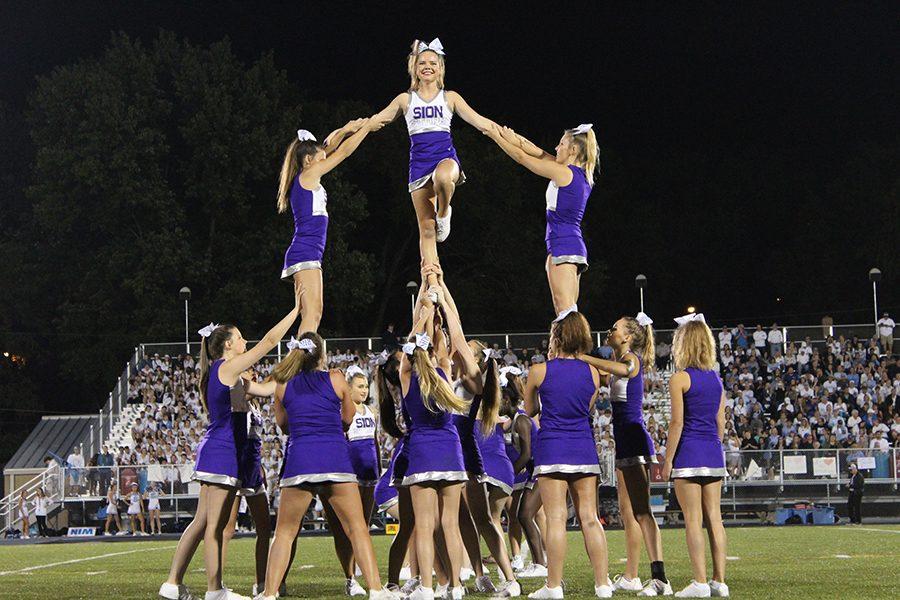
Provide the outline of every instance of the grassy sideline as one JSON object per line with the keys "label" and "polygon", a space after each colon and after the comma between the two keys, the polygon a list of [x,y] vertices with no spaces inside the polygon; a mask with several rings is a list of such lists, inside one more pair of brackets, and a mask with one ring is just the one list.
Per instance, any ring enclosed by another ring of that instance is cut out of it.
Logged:
{"label": "grassy sideline", "polygon": [[[728,528],[729,557],[727,580],[734,598],[747,599],[789,598],[793,600],[817,599],[900,598],[900,526],[810,527]],[[153,599],[168,570],[175,541],[138,542],[0,546],[0,597],[23,599]],[[303,538],[289,582],[291,598],[343,598],[343,583],[329,537]],[[569,552],[566,566],[567,598],[593,598],[593,582],[579,533],[569,533]],[[234,540],[226,563],[226,584],[243,594],[249,594],[253,579],[253,539]],[[665,529],[663,535],[667,572],[676,590],[690,581],[690,569],[682,530]],[[621,573],[625,542],[621,530],[607,533],[610,550],[610,575]],[[197,554],[190,568],[186,582],[196,594],[205,591],[205,578],[202,571],[202,553]],[[381,535],[374,538],[377,555],[384,574],[390,538]],[[535,579],[523,580],[523,593],[533,591],[543,582]],[[640,576],[648,577],[649,565],[643,562]],[[79,561],[42,568],[33,567],[66,561]],[[622,592],[619,597],[635,595]],[[88,560],[108,554],[113,556]]]}

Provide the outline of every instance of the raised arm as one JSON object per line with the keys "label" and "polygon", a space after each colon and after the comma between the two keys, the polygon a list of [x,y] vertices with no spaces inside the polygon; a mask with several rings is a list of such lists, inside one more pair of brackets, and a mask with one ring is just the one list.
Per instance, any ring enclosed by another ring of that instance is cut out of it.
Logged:
{"label": "raised arm", "polygon": [[[421,299],[421,310],[419,310],[418,319],[414,324],[408,338],[412,336],[417,332],[425,331],[428,321],[433,318],[434,306],[426,297]],[[412,364],[408,355],[404,352],[401,357],[400,366],[401,383],[408,384],[409,378],[412,368]]]}
{"label": "raised arm", "polygon": [[348,157],[358,148],[362,141],[373,129],[374,123],[368,119],[365,119],[365,123],[354,133],[342,143],[333,151],[329,152],[324,160],[313,163],[304,169],[303,173],[301,173],[301,179],[312,182],[317,180],[335,168]]}
{"label": "raised arm", "polygon": [[668,429],[668,437],[665,462],[663,467],[662,476],[664,480],[669,480],[672,471],[674,458],[683,430],[683,399],[684,393],[690,386],[690,377],[685,371],[679,371],[672,375],[669,382],[669,386],[671,406],[671,414]]}
{"label": "raised arm", "polygon": [[343,373],[340,369],[332,369],[329,374],[331,382],[336,394],[341,400],[341,416],[345,431],[352,422],[356,413],[356,408],[352,397],[350,388]]}
{"label": "raised arm", "polygon": [[379,128],[392,122],[405,112],[408,101],[409,94],[405,93],[401,93],[392,100],[389,105],[379,112],[371,116],[370,120],[375,122]]}
{"label": "raised arm", "polygon": [[[510,128],[509,135],[515,138],[506,140],[512,143],[516,143],[528,154],[533,157],[543,160],[550,160],[555,162],[555,156],[548,153],[520,134],[514,132]],[[504,132],[501,129],[501,136]]]}
{"label": "raised arm", "polygon": [[449,106],[453,112],[459,115],[466,122],[482,132],[483,132],[497,125],[493,121],[482,116],[469,106],[465,100],[457,93],[453,91],[447,91],[445,95]]}
{"label": "raised arm", "polygon": [[525,387],[524,408],[528,416],[533,417],[537,415],[540,411],[539,387],[543,382],[546,372],[546,363],[541,363],[533,365],[529,371]]}
{"label": "raised arm", "polygon": [[265,356],[269,351],[273,349],[284,336],[297,318],[300,308],[300,299],[303,293],[302,288],[295,298],[295,306],[282,320],[266,333],[263,339],[252,348],[243,353],[224,362],[219,369],[219,378],[224,385],[234,385],[240,374],[251,367]]}
{"label": "raised arm", "polygon": [[366,122],[366,118],[362,118],[351,121],[342,127],[331,132],[324,141],[323,145],[329,153],[334,151],[343,141],[347,137],[358,131]]}
{"label": "raised arm", "polygon": [[572,177],[570,169],[565,165],[558,163],[553,160],[547,160],[533,156],[527,152],[517,143],[518,137],[512,129],[496,127],[487,129],[484,133],[497,143],[500,148],[515,161],[537,175],[554,181],[558,186],[562,187],[571,183]]}
{"label": "raised arm", "polygon": [[634,377],[639,372],[639,363],[630,352],[619,361],[612,361],[585,354],[578,355],[578,358],[605,373],[609,373],[618,377]]}

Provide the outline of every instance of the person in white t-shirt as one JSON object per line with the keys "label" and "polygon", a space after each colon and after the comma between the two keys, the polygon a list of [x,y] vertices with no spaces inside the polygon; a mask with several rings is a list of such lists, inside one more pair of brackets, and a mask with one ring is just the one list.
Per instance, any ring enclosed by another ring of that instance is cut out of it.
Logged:
{"label": "person in white t-shirt", "polygon": [[877,323],[879,337],[883,351],[888,355],[892,354],[893,344],[893,333],[895,326],[895,322],[889,317],[889,313],[885,312],[882,317]]}
{"label": "person in white t-shirt", "polygon": [[718,334],[719,348],[723,348],[727,345],[730,346],[732,341],[732,335],[731,331],[728,327],[724,327]]}
{"label": "person in white t-shirt", "polygon": [[761,353],[765,350],[768,338],[767,333],[763,329],[761,325],[757,325],[757,329],[753,332],[752,336],[754,343],[754,347]]}
{"label": "person in white t-shirt", "polygon": [[782,332],[778,327],[776,323],[773,324],[767,335],[767,340],[769,347],[769,351],[770,355],[774,355],[776,351],[781,351],[784,340]]}
{"label": "person in white t-shirt", "polygon": [[49,499],[45,496],[43,488],[38,488],[33,502],[34,504],[34,511],[38,527],[40,537],[48,537],[49,533],[46,526],[46,521],[49,505]]}

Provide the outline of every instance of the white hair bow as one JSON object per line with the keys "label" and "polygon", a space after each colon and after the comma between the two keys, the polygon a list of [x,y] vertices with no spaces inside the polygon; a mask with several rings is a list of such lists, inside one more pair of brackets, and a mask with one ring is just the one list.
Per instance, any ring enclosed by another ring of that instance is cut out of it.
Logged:
{"label": "white hair bow", "polygon": [[481,351],[484,355],[485,360],[489,360],[491,357],[493,352],[491,348],[485,348]]}
{"label": "white hair bow", "polygon": [[210,324],[204,327],[197,332],[201,337],[206,338],[210,336],[215,329],[220,326],[211,322]]}
{"label": "white hair bow", "polygon": [[674,321],[680,326],[681,326],[693,321],[699,321],[703,323],[706,323],[703,313],[691,313],[681,317],[675,318]]}
{"label": "white hair bow", "polygon": [[315,136],[310,131],[303,129],[298,129],[297,134],[298,140],[301,142],[308,141],[312,141],[316,142],[317,140]]}
{"label": "white hair bow", "polygon": [[403,345],[403,352],[409,355],[412,355],[417,347],[427,351],[430,345],[431,341],[430,337],[425,333],[415,333],[415,342],[408,342]]}
{"label": "white hair bow", "polygon": [[592,124],[588,123],[589,124],[581,124],[571,130],[572,135],[577,135],[586,133],[592,129]]}
{"label": "white hair bow", "polygon": [[648,315],[641,311],[636,317],[637,322],[641,327],[645,327],[653,324],[653,321]]}
{"label": "white hair bow", "polygon": [[434,38],[430,43],[426,43],[422,41],[419,41],[417,49],[417,53],[421,53],[427,50],[432,51],[439,55],[444,56],[445,54],[444,49],[441,42],[440,42],[439,38]]}
{"label": "white hair bow", "polygon": [[316,347],[315,343],[310,338],[305,338],[299,341],[292,336],[287,345],[288,350],[300,349],[310,352],[314,351]]}
{"label": "white hair bow", "polygon": [[523,373],[518,367],[512,366],[504,367],[499,370],[499,380],[501,387],[506,387],[509,382],[506,374],[511,374],[515,376],[519,376]]}
{"label": "white hair bow", "polygon": [[385,348],[380,354],[373,358],[373,362],[375,366],[380,366],[386,363],[391,353]]}
{"label": "white hair bow", "polygon": [[350,365],[347,369],[345,374],[348,381],[357,375],[361,375],[367,378],[367,374],[363,369],[356,365]]}

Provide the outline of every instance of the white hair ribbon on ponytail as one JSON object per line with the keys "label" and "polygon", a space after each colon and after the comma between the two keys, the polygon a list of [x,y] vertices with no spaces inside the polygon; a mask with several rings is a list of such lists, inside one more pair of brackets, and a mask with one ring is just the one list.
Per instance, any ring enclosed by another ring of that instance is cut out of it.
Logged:
{"label": "white hair ribbon on ponytail", "polygon": [[202,338],[206,338],[210,336],[214,330],[220,326],[211,322],[210,324],[204,327],[197,332]]}
{"label": "white hair ribbon on ponytail", "polygon": [[518,367],[512,366],[504,367],[499,370],[499,380],[501,387],[507,387],[509,382],[507,376],[509,373],[515,376],[519,376],[523,373]]}
{"label": "white hair ribbon on ponytail", "polygon": [[356,365],[350,365],[346,370],[345,376],[348,381],[352,380],[356,375],[360,375],[368,379],[368,377],[366,373],[363,369]]}
{"label": "white hair ribbon on ponytail", "polygon": [[439,38],[434,38],[430,43],[426,43],[420,40],[417,49],[417,55],[427,50],[432,51],[439,55],[444,56],[445,54],[444,49],[441,42],[440,42]]}
{"label": "white hair ribbon on ponytail", "polygon": [[310,131],[303,129],[299,129],[297,132],[297,137],[300,142],[309,141],[317,142],[316,138]]}
{"label": "white hair ribbon on ponytail", "polygon": [[592,129],[592,124],[588,123],[589,124],[581,124],[571,130],[571,135],[577,135],[586,133]]}
{"label": "white hair ribbon on ponytail", "polygon": [[691,313],[681,317],[675,318],[674,321],[680,326],[681,326],[693,321],[697,321],[701,322],[705,324],[706,322],[703,313]]}
{"label": "white hair ribbon on ponytail", "polygon": [[403,344],[402,349],[405,354],[412,355],[417,347],[427,351],[430,346],[431,340],[429,336],[425,333],[415,333],[415,341]]}
{"label": "white hair ribbon on ponytail", "polygon": [[645,327],[653,324],[653,320],[646,314],[642,311],[636,315],[636,320],[641,327]]}
{"label": "white hair ribbon on ponytail", "polygon": [[386,349],[385,349],[370,362],[370,364],[374,364],[376,366],[380,366],[385,364],[390,356],[391,353]]}
{"label": "white hair ribbon on ponytail", "polygon": [[313,352],[316,348],[315,343],[310,338],[305,338],[299,341],[292,336],[287,345],[288,351],[295,349],[305,350],[308,352]]}
{"label": "white hair ribbon on ponytail", "polygon": [[402,351],[406,354],[412,356],[416,347],[415,342],[408,342],[403,344]]}
{"label": "white hair ribbon on ponytail", "polygon": [[492,356],[492,352],[493,352],[491,348],[483,348],[482,351],[485,360],[489,360]]}

